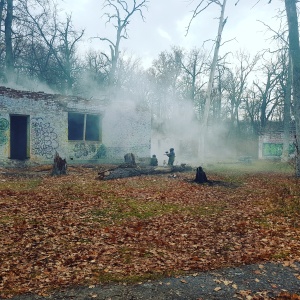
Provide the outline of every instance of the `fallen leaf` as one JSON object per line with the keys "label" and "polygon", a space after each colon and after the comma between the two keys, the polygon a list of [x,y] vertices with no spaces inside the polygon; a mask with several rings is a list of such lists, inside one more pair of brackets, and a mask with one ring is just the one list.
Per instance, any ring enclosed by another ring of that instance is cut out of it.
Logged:
{"label": "fallen leaf", "polygon": [[261,269],[264,269],[264,265],[259,264],[261,265],[257,266]]}
{"label": "fallen leaf", "polygon": [[227,286],[232,283],[232,281],[226,280],[224,280],[223,283]]}
{"label": "fallen leaf", "polygon": [[90,296],[93,298],[97,298],[99,296],[96,294],[91,294]]}
{"label": "fallen leaf", "polygon": [[187,281],[183,279],[179,281],[182,281],[180,282],[187,284]]}

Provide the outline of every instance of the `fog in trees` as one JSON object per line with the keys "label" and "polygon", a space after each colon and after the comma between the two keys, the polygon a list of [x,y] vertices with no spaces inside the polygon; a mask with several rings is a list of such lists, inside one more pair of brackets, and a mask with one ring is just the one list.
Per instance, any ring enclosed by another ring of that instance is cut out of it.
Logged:
{"label": "fog in trees", "polygon": [[296,132],[296,176],[300,178],[300,152],[299,148],[300,140],[300,56],[299,33],[297,7],[297,0],[285,0],[285,6],[287,18],[289,37],[289,53],[291,61],[292,84],[294,105],[294,113]]}
{"label": "fog in trees", "polygon": [[[143,65],[143,59],[123,48],[122,39],[132,39],[128,33],[133,18],[142,22],[147,22],[148,9],[151,5],[151,1],[114,1],[106,0],[103,7],[99,6],[99,21],[114,28],[113,36],[106,36],[102,31],[96,36],[86,36],[84,29],[75,27],[71,15],[60,9],[59,3],[46,0],[17,0],[11,1],[0,0],[0,41],[3,46],[0,50],[1,80],[4,85],[25,89],[76,95],[88,98],[108,98],[112,105],[121,105],[133,113],[138,109],[148,110],[152,120],[152,154],[156,154],[161,165],[166,158],[163,153],[173,147],[176,151],[175,163],[189,163],[197,165],[210,161],[235,160],[240,156],[257,156],[258,134],[272,123],[292,119],[296,109],[291,88],[291,68],[285,14],[281,11],[281,30],[273,29],[266,24],[262,24],[275,48],[274,52],[264,49],[258,53],[251,53],[246,49],[239,49],[234,42],[221,40],[222,30],[226,28],[225,2],[209,1],[213,5],[218,5],[221,15],[215,15],[219,29],[216,37],[212,36],[212,42],[199,43],[199,47],[187,48],[182,45],[175,45],[159,53],[149,66]],[[82,44],[93,39],[101,41],[97,49],[81,48]],[[202,13],[191,15],[191,20],[199,17],[205,13],[201,6],[197,6]],[[208,124],[207,133],[203,134],[203,123]],[[219,51],[214,51],[215,41]],[[199,5],[204,1],[198,1]]]}

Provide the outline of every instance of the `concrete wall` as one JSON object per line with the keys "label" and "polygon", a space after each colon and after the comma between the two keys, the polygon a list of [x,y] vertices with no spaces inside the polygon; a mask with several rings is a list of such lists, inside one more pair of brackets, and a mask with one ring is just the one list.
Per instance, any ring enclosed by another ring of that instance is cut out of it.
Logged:
{"label": "concrete wall", "polygon": [[[133,153],[138,157],[150,157],[151,122],[150,113],[145,111],[130,113],[125,109],[120,106],[108,106],[104,99],[100,100],[88,100],[77,97],[66,97],[59,95],[46,94],[41,92],[37,93],[16,90],[0,87],[0,164],[9,164],[13,162],[10,158],[11,150],[10,125],[11,115],[27,116],[27,124],[28,130],[27,135],[28,147],[27,152],[28,156],[27,163],[52,163],[56,150],[62,158],[66,158],[68,163],[97,161],[99,158],[99,148],[105,146],[107,156],[100,158],[104,163],[107,158],[111,162],[115,159],[123,159],[124,155],[129,152]],[[76,112],[86,114],[100,114],[102,117],[102,141],[68,141],[68,112]]]}
{"label": "concrete wall", "polygon": [[130,104],[126,103],[118,102],[106,109],[103,120],[103,144],[107,147],[108,153],[108,157],[115,157],[123,160],[125,153],[132,153],[141,158],[150,157],[151,145],[151,115],[149,111],[138,109],[133,102]]}
{"label": "concrete wall", "polygon": [[12,90],[8,90],[8,93],[4,93],[0,94],[0,124],[2,124],[0,132],[0,136],[2,137],[0,144],[0,159],[5,162],[9,162],[10,154],[10,115],[27,116],[28,122],[28,134],[27,138],[28,144],[28,154],[31,160],[37,162],[52,160],[56,150],[63,155],[66,154],[66,146],[67,142],[65,136],[65,132],[67,129],[67,123],[66,112],[63,112],[60,106],[52,99],[42,100],[38,98],[34,99],[28,97],[32,94],[19,92]]}
{"label": "concrete wall", "polygon": [[[261,159],[273,159],[280,158],[282,154],[284,136],[283,132],[268,132],[259,136],[259,141],[258,158]],[[289,155],[292,157],[294,154],[295,149],[294,146],[294,134],[291,133],[290,138],[290,148]]]}

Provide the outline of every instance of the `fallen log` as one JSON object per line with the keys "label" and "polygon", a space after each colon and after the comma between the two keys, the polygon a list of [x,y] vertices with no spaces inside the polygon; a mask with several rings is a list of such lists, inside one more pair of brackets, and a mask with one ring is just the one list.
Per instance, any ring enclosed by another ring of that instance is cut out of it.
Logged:
{"label": "fallen log", "polygon": [[165,174],[169,173],[182,172],[191,171],[193,167],[187,166],[171,166],[163,167],[143,166],[130,167],[122,165],[121,165],[113,169],[111,169],[101,170],[98,174],[98,179],[102,180],[106,180],[131,177],[145,175],[150,175]]}

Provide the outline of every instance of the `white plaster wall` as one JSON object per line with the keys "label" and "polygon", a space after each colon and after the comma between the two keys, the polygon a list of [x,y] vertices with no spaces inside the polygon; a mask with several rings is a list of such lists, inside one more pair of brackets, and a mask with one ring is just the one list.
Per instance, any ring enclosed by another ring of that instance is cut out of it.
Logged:
{"label": "white plaster wall", "polygon": [[[29,116],[29,124],[30,132],[29,136],[30,154],[30,160],[38,162],[43,162],[52,161],[56,151],[61,155],[66,155],[66,136],[67,124],[66,113],[62,112],[60,107],[53,101],[39,101],[27,98],[13,99],[6,97],[0,97],[0,124],[9,123],[10,119],[10,115],[24,115]],[[0,143],[0,159],[4,160],[8,160],[10,153],[10,140],[9,127],[4,131],[0,131],[0,136],[4,137]]]}
{"label": "white plaster wall", "polygon": [[[76,162],[76,161],[93,160],[98,159],[98,151],[103,141],[67,141],[67,151],[68,149],[67,161]],[[90,114],[97,114],[102,116],[105,109],[105,103],[100,100],[89,100],[83,99],[80,101],[68,101],[66,104],[66,110],[72,112],[76,112]],[[66,129],[66,136],[68,136],[68,123],[65,127]],[[67,111],[65,119],[67,120],[68,116]],[[103,127],[102,125],[102,130],[104,130]]]}
{"label": "white plaster wall", "polygon": [[9,114],[6,112],[0,112],[0,160],[8,157],[9,155],[9,132],[10,134],[9,127]]}
{"label": "white plaster wall", "polygon": [[139,157],[150,157],[151,145],[151,115],[149,111],[143,110],[138,110],[134,104],[118,103],[109,107],[105,112],[103,120],[103,142],[108,150],[108,156],[122,159],[126,153],[132,153]]}
{"label": "white plaster wall", "polygon": [[[125,108],[119,104],[110,107],[98,100],[93,101],[79,98],[71,98],[41,93],[34,93],[5,89],[4,87],[4,95],[0,88],[0,162],[9,161],[10,145],[9,135],[10,137],[9,127],[10,115],[12,114],[29,116],[29,120],[30,132],[29,136],[30,146],[30,161],[40,163],[52,163],[56,150],[62,158],[66,158],[68,162],[85,161],[97,159],[98,151],[102,143],[105,145],[109,159],[118,158],[123,159],[124,155],[129,152],[133,153],[138,157],[150,157],[151,139],[151,116],[149,111],[141,110],[137,110],[135,105],[126,105]],[[93,114],[100,114],[103,116],[102,121],[102,141],[97,142],[89,141],[68,141],[68,111],[73,112]],[[9,95],[5,95],[6,91]]]}
{"label": "white plaster wall", "polygon": [[[267,145],[268,143],[275,144],[283,144],[284,140],[284,133],[282,132],[269,132],[259,136],[258,154],[258,158],[261,159],[265,159],[280,158],[277,156],[265,156],[263,152],[263,146],[266,142]],[[289,143],[292,144],[294,143],[294,136],[291,132],[290,136],[290,140]]]}
{"label": "white plaster wall", "polygon": [[68,126],[66,113],[60,112],[54,114],[50,111],[42,113],[38,113],[30,116],[30,159],[37,161],[52,161],[55,154],[57,151],[61,157],[65,159],[68,153],[67,146],[67,130]]}

